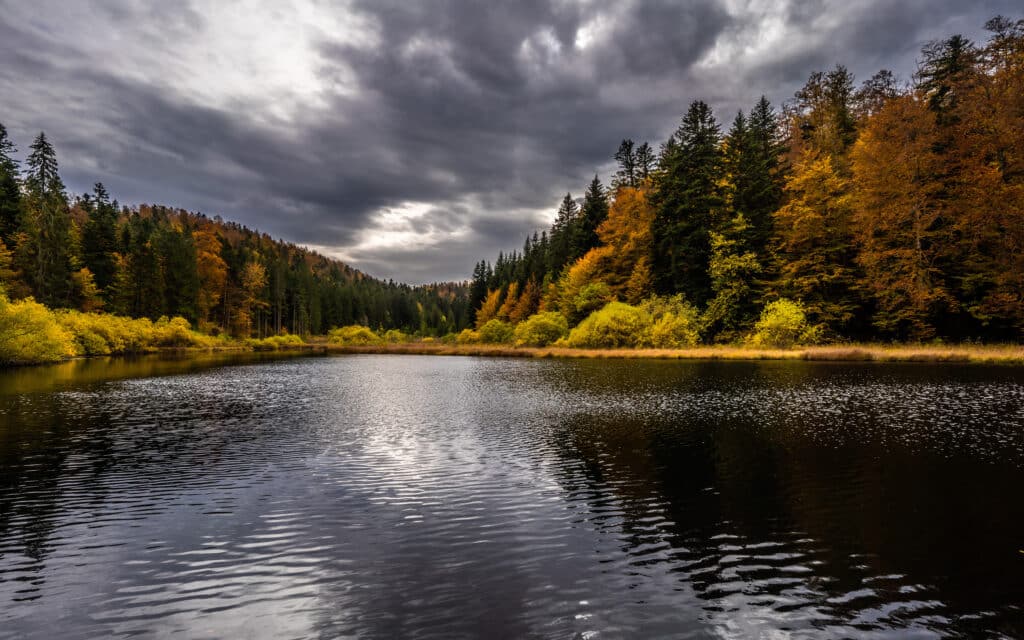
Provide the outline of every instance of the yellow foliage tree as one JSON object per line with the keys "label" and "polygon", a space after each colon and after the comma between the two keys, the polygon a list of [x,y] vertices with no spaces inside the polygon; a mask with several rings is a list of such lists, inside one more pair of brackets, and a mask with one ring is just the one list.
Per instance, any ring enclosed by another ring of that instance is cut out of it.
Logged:
{"label": "yellow foliage tree", "polygon": [[504,301],[497,313],[497,318],[503,320],[508,321],[518,302],[519,298],[518,282],[511,282],[508,287],[504,297]]}
{"label": "yellow foliage tree", "polygon": [[488,321],[496,317],[501,304],[501,291],[500,288],[488,292],[485,298],[477,312],[475,325],[478,330]]}

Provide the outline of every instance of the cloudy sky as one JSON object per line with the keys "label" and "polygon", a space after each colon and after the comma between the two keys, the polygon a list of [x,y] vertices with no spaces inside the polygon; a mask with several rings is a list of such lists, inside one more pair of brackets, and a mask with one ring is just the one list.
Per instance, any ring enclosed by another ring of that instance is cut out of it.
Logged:
{"label": "cloudy sky", "polygon": [[954,33],[984,40],[983,23],[996,13],[1020,18],[1020,0],[651,0],[520,0],[515,2],[390,0],[234,2],[216,0],[73,2],[62,0],[0,0],[0,115],[23,155],[36,132],[45,130],[57,148],[66,184],[76,194],[101,180],[122,203],[160,203],[221,216],[338,257],[373,275],[415,283],[468,277],[476,260],[521,246],[525,234],[548,225],[564,192],[579,194],[595,172],[607,180],[616,143],[625,137],[661,143],[691,100],[705,99],[724,122],[764,93],[776,104],[792,95],[811,71],[844,63],[862,80],[884,66],[908,79],[922,43]]}

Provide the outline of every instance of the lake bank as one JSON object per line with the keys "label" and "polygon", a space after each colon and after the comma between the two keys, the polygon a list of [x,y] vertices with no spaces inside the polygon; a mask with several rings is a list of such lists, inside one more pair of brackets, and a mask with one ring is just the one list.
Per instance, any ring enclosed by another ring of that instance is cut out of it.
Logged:
{"label": "lake bank", "polygon": [[682,349],[586,349],[555,347],[518,347],[496,344],[459,345],[453,344],[411,342],[374,345],[337,345],[326,343],[312,343],[311,347],[329,353],[399,354],[408,355],[452,355],[494,357],[614,359],[745,360],[790,360],[880,362],[930,362],[1003,364],[1024,365],[1024,345],[954,345],[948,346],[860,344],[799,347],[791,349],[767,349],[732,346],[705,346]]}

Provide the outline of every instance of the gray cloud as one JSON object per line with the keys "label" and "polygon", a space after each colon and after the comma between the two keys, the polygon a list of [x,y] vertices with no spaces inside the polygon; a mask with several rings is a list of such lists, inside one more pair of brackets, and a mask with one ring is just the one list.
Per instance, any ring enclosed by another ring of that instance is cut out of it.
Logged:
{"label": "gray cloud", "polygon": [[124,203],[159,202],[215,214],[343,257],[371,274],[414,282],[467,277],[475,260],[520,247],[525,234],[546,224],[564,191],[580,192],[595,171],[607,178],[610,156],[622,137],[661,142],[693,98],[709,100],[724,123],[763,93],[777,103],[791,95],[811,71],[843,62],[863,79],[884,65],[909,78],[922,43],[957,31],[979,40],[988,16],[1020,13],[1015,2],[791,0],[787,2],[705,0],[632,2],[548,0],[501,3],[361,0],[328,9],[304,0],[278,4],[258,15],[232,14],[217,3],[112,3],[72,8],[46,0],[29,7],[11,7],[0,14],[0,115],[24,151],[37,131],[44,128],[57,146],[66,182],[77,193],[101,179]]}

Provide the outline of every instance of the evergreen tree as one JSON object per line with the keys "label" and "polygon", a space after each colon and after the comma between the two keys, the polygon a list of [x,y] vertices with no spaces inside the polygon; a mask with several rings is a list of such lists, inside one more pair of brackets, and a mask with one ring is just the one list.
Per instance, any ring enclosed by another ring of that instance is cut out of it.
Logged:
{"label": "evergreen tree", "polygon": [[114,255],[118,248],[117,233],[117,203],[111,201],[103,183],[95,183],[93,197],[83,196],[83,201],[89,202],[88,219],[83,229],[82,250],[83,262],[93,275],[96,285],[105,293],[113,281],[116,271],[116,263]]}
{"label": "evergreen tree", "polygon": [[33,270],[29,277],[37,297],[47,305],[59,307],[70,304],[72,291],[71,221],[64,185],[59,176],[56,152],[42,131],[30,147],[32,151],[27,160],[27,168],[24,182],[26,201],[22,227],[27,233],[32,244]]}
{"label": "evergreen tree", "polygon": [[634,148],[635,143],[630,139],[624,139],[614,155],[614,159],[618,162],[619,168],[615,174],[612,184],[615,189],[622,187],[635,187],[637,183],[637,161],[636,152]]}
{"label": "evergreen tree", "polygon": [[721,187],[722,169],[719,127],[709,106],[701,101],[694,101],[676,132],[664,147],[650,200],[656,212],[652,228],[653,250],[651,262],[651,273],[656,291],[663,294],[683,293],[690,302],[703,305],[711,296],[711,284],[708,272],[710,255],[710,235],[713,212],[719,209],[722,203]]}
{"label": "evergreen tree", "polygon": [[609,206],[607,193],[596,173],[585,193],[577,228],[577,237],[574,243],[573,252],[574,259],[580,257],[588,251],[598,246],[599,242],[597,230],[608,216]]}
{"label": "evergreen tree", "polygon": [[[570,192],[566,194],[561,203],[555,220],[551,230],[549,245],[549,261],[551,270],[557,273],[570,262],[574,229],[579,212],[579,207]],[[503,256],[499,255],[499,260]]]}
{"label": "evergreen tree", "polygon": [[655,168],[656,164],[656,160],[654,152],[648,143],[644,142],[637,148],[635,156],[637,186],[639,186],[648,179]]}
{"label": "evergreen tree", "polygon": [[16,151],[14,144],[9,140],[6,128],[0,122],[0,238],[9,248],[13,246],[14,237],[18,230],[21,196],[18,181],[19,166],[13,155]]}

